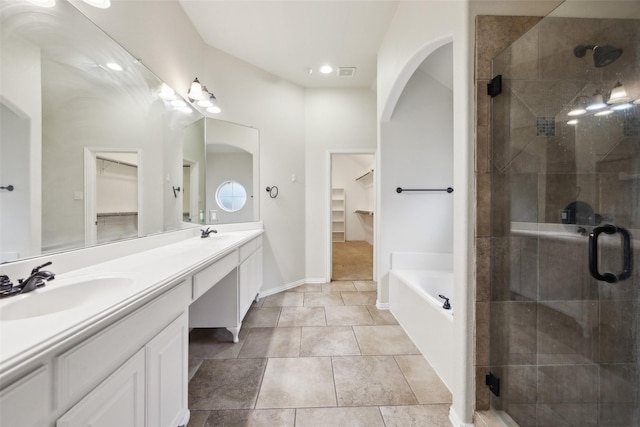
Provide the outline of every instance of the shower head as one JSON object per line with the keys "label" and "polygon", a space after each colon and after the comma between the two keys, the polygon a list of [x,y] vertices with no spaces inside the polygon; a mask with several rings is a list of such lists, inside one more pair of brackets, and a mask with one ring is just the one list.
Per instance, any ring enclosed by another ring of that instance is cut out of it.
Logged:
{"label": "shower head", "polygon": [[622,55],[623,50],[609,45],[604,45],[600,46],[596,45],[579,45],[574,48],[574,55],[579,58],[585,57],[586,50],[593,50],[593,58],[595,67],[600,68],[609,65]]}

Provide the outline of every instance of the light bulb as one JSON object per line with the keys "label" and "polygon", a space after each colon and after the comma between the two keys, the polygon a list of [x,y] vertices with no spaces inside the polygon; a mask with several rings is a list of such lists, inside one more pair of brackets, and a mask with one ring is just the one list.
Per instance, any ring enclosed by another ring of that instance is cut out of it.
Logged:
{"label": "light bulb", "polygon": [[591,99],[589,103],[586,107],[586,110],[591,111],[599,110],[605,108],[606,108],[606,104],[604,102],[603,97],[601,94],[597,93]]}
{"label": "light bulb", "polygon": [[203,98],[202,91],[202,87],[196,76],[193,82],[192,82],[188,93],[188,97],[193,100],[202,100]]}
{"label": "light bulb", "polygon": [[618,103],[623,103],[629,101],[629,99],[626,90],[623,85],[618,81],[611,92],[608,102],[609,104]]}

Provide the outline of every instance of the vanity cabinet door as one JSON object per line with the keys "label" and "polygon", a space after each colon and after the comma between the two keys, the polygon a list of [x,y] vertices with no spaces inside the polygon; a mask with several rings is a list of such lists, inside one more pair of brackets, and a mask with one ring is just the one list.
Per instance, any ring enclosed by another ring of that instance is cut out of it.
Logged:
{"label": "vanity cabinet door", "polygon": [[145,419],[145,356],[144,349],[139,351],[59,419],[56,424],[57,427],[84,427],[88,426],[95,427],[144,427]]}
{"label": "vanity cabinet door", "polygon": [[0,392],[0,426],[39,427],[45,425],[51,406],[51,402],[49,365],[45,365]]}
{"label": "vanity cabinet door", "polygon": [[174,427],[185,424],[188,417],[187,399],[188,393],[188,314],[183,313],[146,345],[147,377],[147,427]]}

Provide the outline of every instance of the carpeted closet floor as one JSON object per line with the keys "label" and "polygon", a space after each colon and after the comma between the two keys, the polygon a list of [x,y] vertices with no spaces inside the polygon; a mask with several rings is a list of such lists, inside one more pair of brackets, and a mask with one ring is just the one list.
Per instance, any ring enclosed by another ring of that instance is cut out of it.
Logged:
{"label": "carpeted closet floor", "polygon": [[334,242],[332,245],[332,280],[338,281],[343,280],[373,280],[373,246],[365,241],[347,241],[345,242]]}

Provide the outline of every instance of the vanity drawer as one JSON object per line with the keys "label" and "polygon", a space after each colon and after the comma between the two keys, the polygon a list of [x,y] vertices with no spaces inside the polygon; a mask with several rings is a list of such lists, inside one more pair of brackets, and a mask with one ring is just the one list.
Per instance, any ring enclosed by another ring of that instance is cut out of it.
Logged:
{"label": "vanity drawer", "polygon": [[200,271],[193,276],[193,300],[197,299],[210,289],[230,272],[238,266],[238,255],[237,251],[234,251]]}
{"label": "vanity drawer", "polygon": [[262,236],[259,236],[254,239],[240,247],[239,250],[239,262],[241,263],[249,257],[253,253],[262,246]]}
{"label": "vanity drawer", "polygon": [[183,282],[150,303],[78,345],[55,358],[54,363],[56,408],[65,408],[74,403],[88,392],[110,374],[132,355],[141,348],[163,328],[180,315],[189,304],[191,293],[187,282]]}

